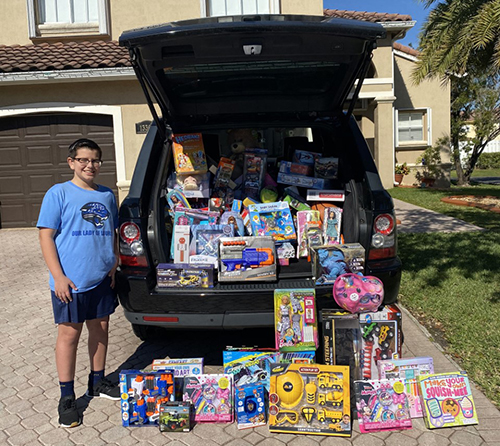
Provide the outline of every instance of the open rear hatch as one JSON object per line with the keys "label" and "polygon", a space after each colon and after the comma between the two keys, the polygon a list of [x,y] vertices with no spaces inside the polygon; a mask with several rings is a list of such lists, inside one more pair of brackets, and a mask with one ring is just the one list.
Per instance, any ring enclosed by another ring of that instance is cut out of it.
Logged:
{"label": "open rear hatch", "polygon": [[[133,66],[146,94],[153,115],[161,132],[166,122],[186,121],[198,117],[208,119],[213,116],[256,113],[279,114],[315,113],[319,116],[332,116],[341,112],[345,101],[356,80],[362,80],[377,40],[386,34],[379,24],[317,16],[258,15],[211,18],[184,21],[127,31],[121,35],[119,43],[129,49]],[[159,119],[152,103],[157,101],[163,116],[163,122]]]}

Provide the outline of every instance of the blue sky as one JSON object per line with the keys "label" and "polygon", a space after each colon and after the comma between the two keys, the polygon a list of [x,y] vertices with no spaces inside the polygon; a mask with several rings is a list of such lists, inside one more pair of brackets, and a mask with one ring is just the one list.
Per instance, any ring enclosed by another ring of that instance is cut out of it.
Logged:
{"label": "blue sky", "polygon": [[406,34],[405,38],[398,41],[406,46],[411,42],[414,48],[418,48],[418,36],[422,25],[430,10],[424,8],[422,3],[417,0],[324,0],[323,4],[324,8],[333,9],[350,10],[374,12],[383,12],[390,13],[407,14],[411,15],[412,19],[417,21],[414,27]]}

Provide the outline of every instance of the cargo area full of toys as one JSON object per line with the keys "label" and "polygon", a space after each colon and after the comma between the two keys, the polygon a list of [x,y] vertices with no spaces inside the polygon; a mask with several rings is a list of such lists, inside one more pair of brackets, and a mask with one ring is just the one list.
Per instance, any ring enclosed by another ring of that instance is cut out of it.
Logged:
{"label": "cargo area full of toys", "polygon": [[388,305],[380,311],[356,313],[325,309],[316,311],[314,289],[280,290],[274,292],[275,324],[275,346],[267,348],[227,347],[222,353],[222,373],[204,373],[204,358],[157,358],[145,370],[124,370],[120,373],[122,424],[127,427],[154,426],[164,432],[188,432],[198,423],[236,423],[238,430],[268,425],[269,432],[350,437],[356,418],[361,433],[412,429],[412,419],[423,417],[428,429],[478,424],[478,420],[467,372],[435,373],[432,357],[401,358],[402,334],[401,313],[397,305]]}
{"label": "cargo area full of toys", "polygon": [[[168,176],[163,194],[166,203],[165,224],[170,241],[169,263],[160,263],[157,268],[157,284],[159,288],[212,288],[217,282],[276,281],[289,265],[294,265],[292,273],[315,279],[315,285],[329,285],[342,272],[357,272],[363,270],[365,251],[360,243],[345,243],[342,227],[343,207],[346,195],[345,186],[339,178],[339,158],[301,149],[287,149],[290,160],[285,159],[283,146],[279,154],[264,149],[257,131],[238,129],[227,133],[231,155],[222,156],[215,161],[205,154],[204,135],[198,133],[174,135],[172,153],[175,167]],[[308,147],[307,137],[299,137],[303,147]]]}
{"label": "cargo area full of toys", "polygon": [[[222,353],[223,370],[218,374],[204,373],[204,358],[158,358],[144,370],[123,370],[120,374],[122,424],[127,427],[154,426],[164,432],[189,432],[196,423],[237,423],[238,430],[268,425],[271,432],[351,437],[353,420],[357,419],[362,433],[410,429],[414,418],[424,417],[428,429],[477,424],[478,420],[466,371],[435,373],[432,357],[402,358],[402,313],[396,304],[382,306],[384,293],[382,281],[374,277],[363,276],[365,251],[361,244],[343,244],[341,225],[345,190],[338,188],[338,159],[302,150],[294,150],[292,161],[279,162],[276,182],[266,169],[265,149],[235,144],[232,158],[222,158],[211,179],[200,134],[183,134],[174,136],[174,157],[176,169],[169,179],[168,212],[172,219],[171,264],[159,264],[157,272],[158,288],[210,288],[216,281],[277,280],[277,265],[285,266],[300,258],[310,259],[312,284],[330,286],[337,306],[332,299],[332,309],[317,309],[315,288],[274,289],[274,345],[261,348],[227,347]],[[231,178],[239,158],[242,162],[239,187]],[[307,198],[298,193],[297,185],[307,189]],[[325,190],[326,181],[336,185],[338,189]],[[237,191],[244,191],[245,197],[238,198]]]}

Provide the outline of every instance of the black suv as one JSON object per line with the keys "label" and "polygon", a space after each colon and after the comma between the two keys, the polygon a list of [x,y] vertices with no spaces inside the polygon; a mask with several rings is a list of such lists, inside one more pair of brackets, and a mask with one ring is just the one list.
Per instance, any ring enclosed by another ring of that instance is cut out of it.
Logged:
{"label": "black suv", "polygon": [[[218,283],[210,289],[164,289],[157,286],[156,265],[169,261],[172,230],[166,198],[167,180],[174,168],[172,153],[172,134],[201,132],[208,162],[217,166],[221,156],[231,155],[226,141],[228,129],[258,129],[269,155],[269,169],[281,160],[290,160],[295,149],[303,149],[339,159],[338,184],[344,191],[342,230],[345,243],[360,242],[366,250],[365,274],[378,276],[385,285],[385,304],[396,302],[401,278],[401,264],[397,254],[396,226],[392,198],[383,188],[368,146],[351,114],[378,39],[385,36],[383,28],[376,24],[358,21],[308,16],[259,15],[212,18],[176,22],[123,32],[119,44],[127,47],[137,76],[144,91],[154,120],[146,137],[138,159],[128,195],[120,206],[120,240],[121,270],[118,276],[119,298],[136,335],[145,339],[148,326],[184,328],[238,328],[273,326],[273,290],[314,287],[309,260],[304,258],[278,268],[278,278],[273,282]],[[331,286],[316,286],[317,308],[335,308]],[[304,198],[307,190],[299,188]]]}

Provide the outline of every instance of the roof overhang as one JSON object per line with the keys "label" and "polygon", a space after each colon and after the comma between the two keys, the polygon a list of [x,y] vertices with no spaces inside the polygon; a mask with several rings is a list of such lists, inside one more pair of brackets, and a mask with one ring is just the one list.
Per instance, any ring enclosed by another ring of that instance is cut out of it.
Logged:
{"label": "roof overhang", "polygon": [[136,76],[132,67],[117,67],[115,68],[97,68],[73,70],[30,71],[26,72],[14,72],[0,73],[0,86],[5,85],[14,84],[23,85],[44,83],[59,83],[82,82],[89,82],[127,80],[136,80]]}
{"label": "roof overhang", "polygon": [[379,24],[389,33],[394,34],[393,40],[401,39],[405,37],[407,31],[415,26],[416,21],[394,21],[392,22],[376,22]]}

